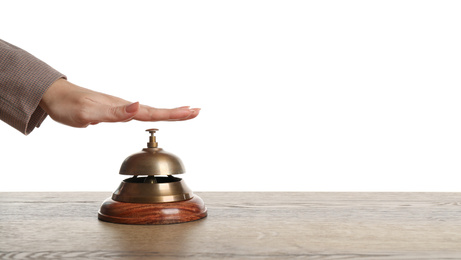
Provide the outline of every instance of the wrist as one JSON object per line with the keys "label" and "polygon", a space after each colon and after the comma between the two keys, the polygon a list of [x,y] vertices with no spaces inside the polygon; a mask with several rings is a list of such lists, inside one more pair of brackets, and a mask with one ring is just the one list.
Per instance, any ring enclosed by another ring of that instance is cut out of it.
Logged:
{"label": "wrist", "polygon": [[69,85],[71,83],[66,80],[67,79],[61,78],[57,80],[46,90],[40,101],[39,106],[43,109],[48,113],[49,113],[49,109],[52,105],[53,101],[58,100],[61,95],[62,97],[63,89],[67,87],[68,83]]}

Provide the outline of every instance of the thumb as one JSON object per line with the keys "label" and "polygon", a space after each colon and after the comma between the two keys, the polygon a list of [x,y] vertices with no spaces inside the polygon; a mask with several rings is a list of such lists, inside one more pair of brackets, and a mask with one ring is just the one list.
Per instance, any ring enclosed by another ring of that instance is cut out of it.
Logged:
{"label": "thumb", "polygon": [[139,102],[135,102],[127,105],[119,106],[116,107],[106,106],[106,108],[100,109],[101,113],[97,113],[99,114],[94,116],[100,118],[95,118],[97,122],[122,122],[131,120],[136,114],[139,110],[140,106]]}

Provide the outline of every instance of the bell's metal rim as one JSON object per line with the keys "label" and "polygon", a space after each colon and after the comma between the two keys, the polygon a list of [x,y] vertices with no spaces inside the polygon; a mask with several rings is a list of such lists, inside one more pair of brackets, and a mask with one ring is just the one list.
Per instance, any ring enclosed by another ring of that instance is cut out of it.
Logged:
{"label": "bell's metal rim", "polygon": [[[175,181],[159,183],[151,183],[129,182],[134,178],[128,178],[121,182],[117,190],[113,193],[112,198],[115,201],[131,203],[162,203],[183,201],[188,200],[194,197],[192,190],[187,186],[183,180],[179,178],[175,178]],[[144,177],[138,178],[142,180]]]}

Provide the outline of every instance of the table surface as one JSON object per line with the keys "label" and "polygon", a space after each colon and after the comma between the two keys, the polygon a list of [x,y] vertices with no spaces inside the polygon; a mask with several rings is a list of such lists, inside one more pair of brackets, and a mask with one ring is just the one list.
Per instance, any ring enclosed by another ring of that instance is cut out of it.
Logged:
{"label": "table surface", "polygon": [[150,226],[139,226],[107,223],[97,220],[97,213],[101,202],[112,194],[103,192],[82,193],[0,193],[0,259],[152,259],[176,259],[180,258],[195,259],[287,259],[291,258],[310,259],[461,259],[461,193],[357,193],[263,192],[257,193],[235,192],[209,192],[197,193],[205,202],[208,208],[208,217],[202,220],[181,224]]}

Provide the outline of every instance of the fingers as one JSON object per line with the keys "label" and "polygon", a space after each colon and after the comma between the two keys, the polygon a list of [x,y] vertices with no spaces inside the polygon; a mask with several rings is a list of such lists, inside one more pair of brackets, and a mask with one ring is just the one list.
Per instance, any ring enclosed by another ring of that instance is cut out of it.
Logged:
{"label": "fingers", "polygon": [[135,102],[127,105],[117,106],[111,106],[100,104],[95,105],[90,108],[87,112],[85,118],[81,118],[85,123],[93,125],[97,124],[101,122],[125,122],[130,120],[138,113],[140,106],[139,102]]}
{"label": "fingers", "polygon": [[177,121],[188,120],[196,117],[199,113],[200,109],[198,108],[192,108],[192,109],[187,106],[171,109],[162,109],[150,107],[145,105],[141,105],[139,111],[133,119],[141,121]]}
{"label": "fingers", "polygon": [[133,119],[141,121],[180,121],[192,119],[198,116],[201,108],[189,108],[188,106],[171,109],[160,109],[151,107],[144,105],[140,105],[138,101],[127,105],[117,106],[111,106],[100,104],[95,104],[85,112],[85,117],[80,120],[83,125],[95,125],[101,122],[126,122]]}
{"label": "fingers", "polygon": [[194,118],[197,117],[201,109],[199,108],[191,108],[192,112],[188,117],[180,119],[172,120],[168,120],[171,121],[180,121],[189,120]]}

